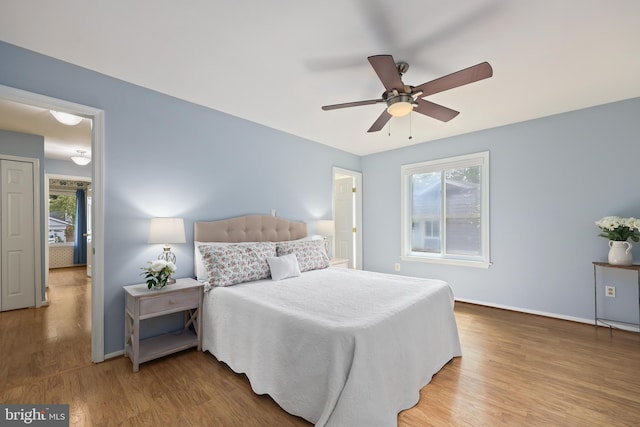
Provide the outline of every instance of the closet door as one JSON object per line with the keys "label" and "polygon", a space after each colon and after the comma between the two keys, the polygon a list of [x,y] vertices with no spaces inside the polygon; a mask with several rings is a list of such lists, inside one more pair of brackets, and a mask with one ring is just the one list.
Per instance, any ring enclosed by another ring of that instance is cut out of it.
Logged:
{"label": "closet door", "polygon": [[33,167],[32,163],[2,159],[0,163],[1,179],[0,186],[1,190],[0,211],[2,225],[1,230],[0,248],[1,256],[0,264],[1,290],[0,307],[2,311],[35,306],[35,266],[34,219],[34,194]]}

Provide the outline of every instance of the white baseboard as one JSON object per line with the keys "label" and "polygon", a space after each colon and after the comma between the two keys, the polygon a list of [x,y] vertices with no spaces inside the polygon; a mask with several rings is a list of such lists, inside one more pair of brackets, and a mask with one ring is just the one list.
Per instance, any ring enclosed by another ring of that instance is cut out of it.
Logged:
{"label": "white baseboard", "polygon": [[[504,305],[491,303],[469,299],[459,298],[455,298],[456,301],[478,305],[502,309],[547,317],[587,324],[594,325],[594,320],[592,319],[581,318],[534,310],[525,309],[523,308]],[[618,329],[634,332],[640,332],[640,328],[621,323],[610,321],[611,325]],[[598,326],[606,327],[608,326],[600,324]]]}

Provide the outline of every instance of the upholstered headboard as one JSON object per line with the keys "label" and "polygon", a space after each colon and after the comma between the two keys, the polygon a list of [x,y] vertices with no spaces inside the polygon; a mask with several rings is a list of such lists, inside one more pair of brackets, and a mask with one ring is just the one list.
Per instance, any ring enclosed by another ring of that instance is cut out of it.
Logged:
{"label": "upholstered headboard", "polygon": [[203,222],[194,222],[194,240],[200,242],[227,242],[231,243],[246,242],[256,242],[271,241],[276,242],[294,240],[306,237],[307,233],[307,228],[306,223],[291,221],[274,216],[262,215],[248,215],[224,220]]}

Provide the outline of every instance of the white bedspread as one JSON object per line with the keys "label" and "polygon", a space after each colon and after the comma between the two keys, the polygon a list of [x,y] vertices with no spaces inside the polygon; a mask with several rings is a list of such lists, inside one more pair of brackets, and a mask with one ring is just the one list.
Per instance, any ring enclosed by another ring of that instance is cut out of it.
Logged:
{"label": "white bedspread", "polygon": [[450,359],[462,355],[453,310],[453,293],[446,282],[335,268],[305,272],[299,277],[278,281],[265,280],[221,288],[215,288],[205,294],[203,320],[203,348],[228,365],[236,372],[247,374],[255,394],[268,394],[287,412],[300,416],[318,426],[353,427],[376,427],[397,426],[397,413],[418,403],[419,392]]}

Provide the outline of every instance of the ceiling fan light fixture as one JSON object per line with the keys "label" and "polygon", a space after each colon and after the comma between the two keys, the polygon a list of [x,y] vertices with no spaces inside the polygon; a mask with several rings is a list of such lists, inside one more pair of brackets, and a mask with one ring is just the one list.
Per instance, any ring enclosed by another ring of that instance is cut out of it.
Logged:
{"label": "ceiling fan light fixture", "polygon": [[75,164],[83,166],[88,164],[91,162],[91,158],[86,156],[86,151],[82,150],[77,150],[78,155],[71,156],[71,159]]}
{"label": "ceiling fan light fixture", "polygon": [[83,118],[79,116],[68,113],[51,110],[49,111],[57,121],[63,124],[70,126],[74,126],[80,123]]}
{"label": "ceiling fan light fixture", "polygon": [[405,116],[410,113],[413,109],[413,104],[414,100],[410,95],[406,94],[402,94],[392,97],[387,100],[387,111],[391,116],[396,117],[401,117]]}

